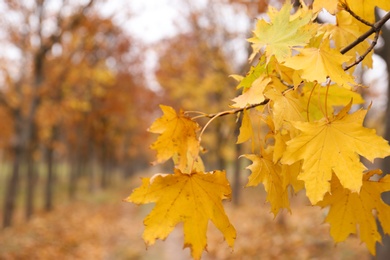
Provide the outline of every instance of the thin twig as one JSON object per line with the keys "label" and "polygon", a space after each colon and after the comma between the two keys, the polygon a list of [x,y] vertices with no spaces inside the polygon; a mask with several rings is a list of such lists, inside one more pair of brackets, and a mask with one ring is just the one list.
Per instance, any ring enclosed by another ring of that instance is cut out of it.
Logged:
{"label": "thin twig", "polygon": [[342,6],[344,9],[346,11],[357,20],[366,25],[370,27],[372,27],[375,25],[365,20],[361,17],[355,13],[344,3],[342,3]]}
{"label": "thin twig", "polygon": [[193,120],[196,118],[202,117],[206,117],[210,118],[210,119],[203,128],[200,134],[198,140],[200,144],[201,140],[203,134],[205,130],[210,124],[213,121],[217,118],[222,116],[234,114],[238,113],[244,110],[253,108],[258,106],[267,104],[269,101],[269,99],[265,99],[263,102],[246,106],[243,108],[238,108],[231,110],[229,110],[213,114],[206,114],[203,116],[198,116],[191,119]]}
{"label": "thin twig", "polygon": [[365,33],[360,36],[353,42],[341,50],[340,51],[341,54],[344,54],[365,40],[372,34],[380,31],[382,27],[390,18],[390,12],[389,12],[377,22]]}
{"label": "thin twig", "polygon": [[[379,21],[372,25],[368,25],[371,23],[366,22],[368,23],[362,22],[365,21],[355,14],[348,8],[348,9],[353,17],[363,23],[371,27],[368,31],[359,37],[353,42],[344,48],[339,53],[344,54],[365,40],[372,34],[375,33],[375,36],[372,42],[369,47],[365,52],[365,53],[359,56],[353,63],[349,65],[344,68],[345,71],[360,63],[374,48],[376,45],[379,37],[380,31],[383,26],[390,18],[390,12],[389,12],[383,17]],[[357,18],[359,17],[360,19]]]}
{"label": "thin twig", "polygon": [[269,99],[265,99],[263,102],[249,105],[242,108],[238,108],[217,113],[210,114],[206,114],[193,117],[192,120],[205,117],[208,118],[213,118],[218,117],[235,114],[241,112],[246,109],[250,109],[263,105],[267,104],[269,101]]}
{"label": "thin twig", "polygon": [[374,39],[368,49],[361,55],[351,64],[345,67],[344,69],[345,71],[349,69],[363,61],[363,60],[374,48],[377,43],[379,36],[379,31],[377,31],[376,33],[375,31],[375,35]]}

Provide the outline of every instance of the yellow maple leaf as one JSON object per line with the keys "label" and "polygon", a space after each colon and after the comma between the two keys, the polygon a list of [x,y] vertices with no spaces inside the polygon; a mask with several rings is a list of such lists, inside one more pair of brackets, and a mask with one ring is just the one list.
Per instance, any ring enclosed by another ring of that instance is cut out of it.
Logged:
{"label": "yellow maple leaf", "polygon": [[151,149],[157,150],[157,159],[155,163],[160,163],[164,162],[172,157],[176,158],[178,157],[177,167],[183,171],[189,164],[193,164],[196,159],[197,159],[200,147],[197,137],[197,132],[199,129],[199,125],[181,112],[178,115],[173,108],[168,106],[159,105],[163,112],[163,116],[157,119],[148,130],[153,133],[161,134],[158,138],[151,146]]}
{"label": "yellow maple leaf", "polygon": [[284,129],[280,131],[275,131],[274,135],[273,136],[274,140],[274,144],[273,161],[275,163],[280,160],[284,153],[286,149],[286,145],[287,141],[291,140],[290,133],[290,132]]}
{"label": "yellow maple leaf", "polygon": [[245,91],[251,87],[253,82],[261,76],[261,75],[270,73],[269,72],[269,67],[266,62],[265,56],[261,56],[256,66],[251,66],[251,67],[245,77],[234,75],[232,76],[240,81],[237,87],[237,89],[244,88],[244,92]]}
{"label": "yellow maple leaf", "polygon": [[316,32],[308,25],[314,17],[312,12],[308,10],[300,15],[291,20],[290,13],[292,8],[291,4],[285,3],[279,12],[271,6],[267,14],[270,18],[270,22],[266,22],[265,20],[259,20],[256,25],[256,28],[254,32],[254,37],[247,40],[252,43],[252,47],[255,54],[264,48],[266,56],[269,58],[274,54],[279,63],[283,61],[288,57],[291,56],[292,47],[304,46],[308,43],[310,39]]}
{"label": "yellow maple leaf", "polygon": [[304,183],[303,181],[298,179],[298,176],[301,170],[302,165],[301,161],[295,163],[291,165],[282,165],[282,166],[283,186],[286,187],[290,185],[291,185],[294,190],[295,193],[299,192],[300,190],[304,189]]}
{"label": "yellow maple leaf", "polygon": [[286,124],[287,123],[289,124],[290,121],[304,121],[306,117],[306,112],[305,103],[302,102],[302,98],[298,95],[296,91],[292,89],[283,93],[275,89],[271,89],[265,93],[265,96],[271,100],[272,100],[272,114],[274,118],[274,124],[277,131],[281,130],[282,127],[290,129]]}
{"label": "yellow maple leaf", "polygon": [[254,150],[254,133],[251,120],[247,110],[244,110],[243,113],[242,122],[239,130],[240,132],[236,143],[239,144],[243,143],[251,139],[252,139],[252,150]]}
{"label": "yellow maple leaf", "polygon": [[375,23],[375,8],[376,6],[386,11],[390,10],[390,1],[386,0],[358,0],[360,1],[352,0],[343,0],[353,12],[365,20],[371,23]]}
{"label": "yellow maple leaf", "polygon": [[347,114],[350,108],[351,103],[336,116],[329,120],[324,120],[317,122],[292,122],[293,126],[302,132],[299,135],[287,142],[287,148],[281,160],[282,164],[291,164],[303,159],[302,172],[298,178],[304,181],[308,197],[313,204],[321,200],[326,192],[329,192],[330,188],[329,182],[333,171],[339,179],[343,187],[355,192],[360,190],[362,183],[362,179],[361,174],[365,169],[364,165],[360,162],[358,154],[372,161],[375,158],[382,158],[390,155],[390,147],[387,141],[381,137],[376,135],[374,129],[369,129],[362,126],[364,118],[366,114],[367,110],[359,110],[351,114]]}
{"label": "yellow maple leaf", "polygon": [[250,88],[246,89],[244,93],[237,97],[232,100],[236,103],[231,106],[238,108],[243,108],[249,105],[256,104],[258,104],[264,101],[265,99],[263,92],[271,81],[271,79],[260,76],[260,77],[254,80]]}
{"label": "yellow maple leaf", "polygon": [[207,245],[207,239],[206,235],[208,222],[210,219],[214,224],[222,233],[229,246],[233,247],[236,236],[236,232],[225,213],[221,200],[226,199],[230,199],[231,193],[231,189],[226,177],[225,171],[217,171],[206,173],[200,172],[196,172],[189,174],[183,174],[180,170],[176,169],[174,174],[158,174],[150,178],[142,178],[142,186],[134,190],[126,200],[137,204],[156,203],[154,208],[144,221],[145,229],[143,234],[143,238],[148,245],[153,245],[157,239],[165,239],[178,223],[183,222],[184,240],[184,247],[190,247],[192,255],[194,259],[200,259],[203,250],[205,250]]}
{"label": "yellow maple leaf", "polygon": [[308,81],[316,81],[320,83],[326,82],[328,75],[331,80],[344,87],[350,89],[352,84],[357,85],[354,81],[353,77],[344,71],[342,65],[352,58],[344,55],[335,49],[330,49],[330,42],[328,38],[323,40],[318,48],[311,47],[299,49],[299,54],[288,59],[285,61],[284,65],[301,71],[301,77]]}
{"label": "yellow maple leaf", "polygon": [[[327,193],[322,201],[316,205],[323,207],[330,206],[329,212],[326,218],[326,222],[330,223],[330,234],[336,242],[344,241],[349,235],[357,233],[357,225],[359,225],[360,237],[361,241],[365,242],[370,252],[375,256],[375,246],[376,242],[381,242],[381,236],[378,231],[376,220],[377,216],[385,233],[390,234],[390,206],[385,203],[381,198],[381,193],[390,191],[390,175],[387,175],[378,181],[373,181],[369,179],[373,174],[378,174],[382,171],[374,170],[364,174],[362,187],[360,193],[356,193],[344,188],[334,175],[331,182],[331,194]],[[375,209],[376,214],[373,213]]]}
{"label": "yellow maple leaf", "polygon": [[282,169],[280,164],[275,164],[272,159],[273,155],[272,156],[273,148],[269,147],[262,151],[260,155],[250,154],[244,155],[242,156],[252,161],[252,164],[247,167],[252,172],[248,179],[247,187],[252,186],[256,186],[261,183],[263,184],[267,194],[266,200],[271,203],[271,210],[275,217],[281,209],[285,208],[290,211],[289,205],[288,192],[287,186],[283,179],[283,176],[281,175]]}
{"label": "yellow maple leaf", "polygon": [[334,14],[338,11],[338,4],[339,0],[315,0],[313,3],[313,11],[316,12],[321,11],[322,8],[326,9],[329,13]]}

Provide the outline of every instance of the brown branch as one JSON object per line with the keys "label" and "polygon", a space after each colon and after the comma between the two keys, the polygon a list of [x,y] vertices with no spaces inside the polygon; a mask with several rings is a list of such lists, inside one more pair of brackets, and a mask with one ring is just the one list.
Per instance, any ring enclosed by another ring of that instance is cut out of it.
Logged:
{"label": "brown branch", "polygon": [[357,20],[366,25],[370,27],[372,27],[375,25],[365,20],[361,17],[352,11],[347,5],[348,4],[342,3],[342,6],[344,9],[346,11]]}
{"label": "brown branch", "polygon": [[243,111],[243,110],[250,109],[263,105],[265,105],[270,101],[269,99],[265,99],[263,102],[249,105],[243,108],[238,108],[217,113],[209,114],[204,114],[197,116],[196,116],[191,119],[204,118],[212,118],[224,116],[229,115],[236,114]]}
{"label": "brown branch", "polygon": [[353,42],[344,48],[339,53],[344,54],[365,40],[372,34],[375,33],[375,36],[372,42],[367,50],[361,55],[351,64],[345,67],[344,69],[345,71],[360,63],[369,53],[373,50],[377,43],[381,29],[386,22],[390,19],[390,12],[389,12],[383,17],[379,21],[372,25],[368,22],[364,20],[357,15],[353,13],[348,7],[344,6],[342,7],[347,8],[346,11],[348,11],[354,18],[367,25],[371,27],[368,31],[359,37]]}
{"label": "brown branch", "polygon": [[373,41],[367,50],[361,55],[353,63],[349,65],[344,68],[345,71],[360,63],[374,48],[377,43],[379,36],[379,31],[375,33],[375,36]]}
{"label": "brown branch", "polygon": [[379,33],[382,27],[390,18],[390,12],[389,12],[377,22],[366,32],[360,36],[353,42],[341,50],[340,51],[341,54],[344,54],[359,44],[365,40],[371,35],[374,33]]}

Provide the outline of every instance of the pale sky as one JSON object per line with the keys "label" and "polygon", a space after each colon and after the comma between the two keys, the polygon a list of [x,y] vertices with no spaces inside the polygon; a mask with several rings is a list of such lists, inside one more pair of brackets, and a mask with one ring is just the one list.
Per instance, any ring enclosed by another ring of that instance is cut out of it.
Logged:
{"label": "pale sky", "polygon": [[180,13],[177,7],[179,3],[177,0],[136,0],[130,2],[131,9],[133,10],[133,17],[127,29],[137,38],[143,39],[147,43],[154,43],[163,38],[174,36],[177,31],[177,27],[174,22],[180,20]]}

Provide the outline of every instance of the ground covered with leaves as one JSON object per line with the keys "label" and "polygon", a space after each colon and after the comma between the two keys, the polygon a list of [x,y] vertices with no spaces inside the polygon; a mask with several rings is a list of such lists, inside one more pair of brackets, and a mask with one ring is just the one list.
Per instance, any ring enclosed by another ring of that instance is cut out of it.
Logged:
{"label": "ground covered with leaves", "polygon": [[[74,202],[58,205],[54,211],[49,213],[39,213],[28,223],[18,223],[15,227],[0,231],[0,259],[171,259],[190,259],[189,248],[183,250],[182,224],[178,226],[172,234],[163,242],[159,241],[147,250],[142,239],[143,226],[142,222],[144,217],[149,213],[154,205],[140,206],[121,201],[129,195],[132,189],[140,184],[139,178],[134,178],[128,182],[104,192],[99,191],[85,199],[80,199]],[[359,240],[355,237],[351,237],[346,241],[335,246],[329,234],[329,225],[324,223],[325,212],[318,207],[312,207],[302,194],[293,199],[291,207],[293,213],[283,212],[274,220],[269,205],[265,203],[265,194],[262,188],[247,188],[242,190],[241,206],[235,206],[230,202],[224,203],[227,214],[238,232],[233,252],[223,240],[222,234],[210,223],[210,229],[208,233],[208,253],[204,253],[202,259],[363,259],[369,259],[369,254],[365,246],[360,244]]]}

